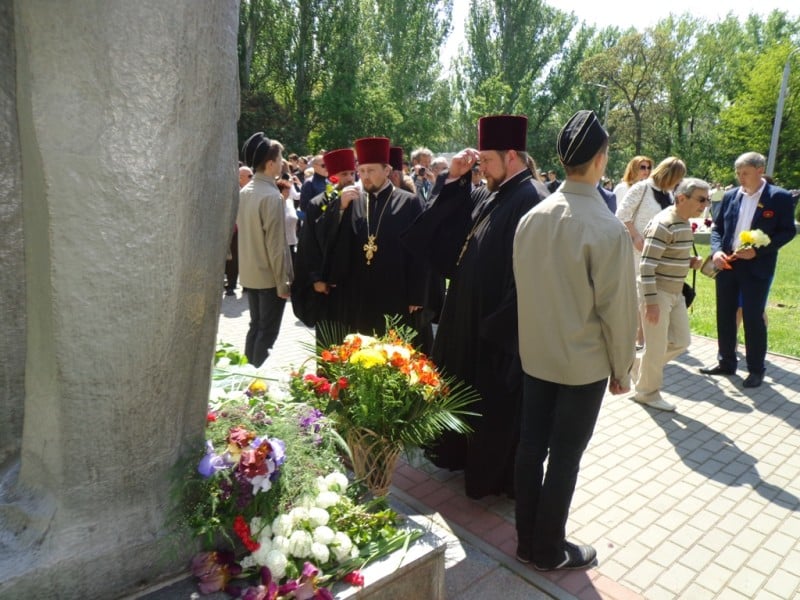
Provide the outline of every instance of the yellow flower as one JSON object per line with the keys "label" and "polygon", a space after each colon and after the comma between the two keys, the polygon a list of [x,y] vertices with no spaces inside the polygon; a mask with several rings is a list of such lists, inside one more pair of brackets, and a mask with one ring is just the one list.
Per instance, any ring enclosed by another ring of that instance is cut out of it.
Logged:
{"label": "yellow flower", "polygon": [[751,231],[742,231],[740,234],[740,241],[742,245],[752,245],[753,241],[753,236]]}
{"label": "yellow flower", "polygon": [[386,357],[384,353],[379,350],[371,348],[362,348],[351,355],[349,362],[368,368],[385,364],[386,362]]}
{"label": "yellow flower", "polygon": [[248,390],[251,394],[256,395],[262,394],[266,393],[267,389],[266,383],[262,380],[253,380],[251,384],[249,385]]}

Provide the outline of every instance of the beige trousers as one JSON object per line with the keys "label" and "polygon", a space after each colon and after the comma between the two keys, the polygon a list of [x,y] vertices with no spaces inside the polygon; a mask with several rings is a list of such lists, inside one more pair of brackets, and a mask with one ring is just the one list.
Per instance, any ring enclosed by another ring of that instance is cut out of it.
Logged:
{"label": "beige trousers", "polygon": [[658,289],[657,302],[660,310],[659,321],[655,324],[649,323],[645,316],[646,306],[640,296],[640,312],[644,335],[645,344],[639,363],[638,373],[634,373],[635,390],[638,396],[653,395],[659,391],[663,384],[663,369],[667,363],[681,354],[689,347],[691,337],[687,309],[682,293],[669,293]]}

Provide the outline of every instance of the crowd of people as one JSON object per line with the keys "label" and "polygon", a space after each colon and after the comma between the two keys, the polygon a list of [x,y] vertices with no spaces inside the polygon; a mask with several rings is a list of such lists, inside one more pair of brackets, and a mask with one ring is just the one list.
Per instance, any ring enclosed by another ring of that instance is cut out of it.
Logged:
{"label": "crowd of people", "polygon": [[[664,365],[687,349],[691,338],[683,286],[688,271],[705,262],[693,250],[691,219],[707,213],[712,192],[710,184],[687,175],[687,166],[675,156],[657,163],[645,155],[632,158],[615,190],[607,189],[608,135],[592,111],[577,111],[563,127],[555,143],[564,181],[551,169],[544,178],[526,149],[529,122],[522,115],[488,115],[477,122],[477,148],[465,148],[448,160],[420,147],[406,161],[404,151],[385,137],[357,138],[352,146],[284,160],[282,144],[256,132],[245,143],[241,152],[239,209],[228,263],[238,261],[238,277],[249,301],[250,323],[245,345],[247,360],[260,367],[277,338],[286,301],[290,296],[294,312],[325,344],[338,342],[348,332],[383,334],[387,315],[417,332],[416,342],[443,371],[471,385],[481,395],[470,421],[472,435],[448,434],[424,450],[434,465],[464,472],[465,492],[471,498],[504,493],[516,499],[517,559],[541,570],[586,568],[597,560],[594,548],[566,541],[566,522],[582,455],[590,440],[605,392],[631,395],[636,402],[657,410],[675,410],[661,395]],[[764,156],[747,151],[733,165],[740,185],[725,192],[713,217],[711,244],[716,285],[719,364],[700,370],[707,375],[733,375],[736,370],[736,310],[742,308],[748,374],[743,387],[757,387],[763,382],[767,344],[765,308],[779,248],[794,237],[794,200],[789,193],[766,180]],[[759,229],[770,239],[764,246],[740,246],[740,232]],[[232,269],[226,269],[226,293],[237,285]]]}

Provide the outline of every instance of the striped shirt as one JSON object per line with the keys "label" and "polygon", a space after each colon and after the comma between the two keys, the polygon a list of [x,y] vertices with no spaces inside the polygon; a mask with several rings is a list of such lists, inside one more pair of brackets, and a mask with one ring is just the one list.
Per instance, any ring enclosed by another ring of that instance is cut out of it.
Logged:
{"label": "striped shirt", "polygon": [[643,232],[644,242],[640,266],[641,290],[646,304],[656,304],[657,289],[670,293],[680,293],[689,268],[692,254],[693,232],[689,223],[678,215],[673,205],[654,215]]}

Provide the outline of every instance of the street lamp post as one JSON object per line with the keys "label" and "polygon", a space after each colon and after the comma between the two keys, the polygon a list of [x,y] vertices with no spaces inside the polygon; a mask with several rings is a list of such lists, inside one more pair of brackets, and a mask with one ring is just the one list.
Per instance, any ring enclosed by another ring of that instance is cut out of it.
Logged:
{"label": "street lamp post", "polygon": [[796,48],[790,52],[787,58],[783,72],[783,77],[777,103],[770,147],[767,164],[766,175],[773,176],[776,159],[778,142],[786,94],[788,86],[792,56],[798,52],[800,52],[800,48]]}
{"label": "street lamp post", "polygon": [[589,85],[595,86],[604,89],[606,93],[605,103],[604,107],[604,111],[603,126],[606,127],[607,125],[607,120],[609,112],[610,102],[610,90],[609,86],[602,84],[590,82],[589,81]]}

